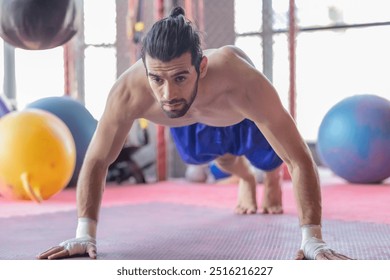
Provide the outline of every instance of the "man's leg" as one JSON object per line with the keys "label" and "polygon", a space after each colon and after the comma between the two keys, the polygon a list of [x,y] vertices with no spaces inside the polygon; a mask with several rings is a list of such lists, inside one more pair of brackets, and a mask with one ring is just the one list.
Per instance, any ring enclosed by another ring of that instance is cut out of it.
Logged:
{"label": "man's leg", "polygon": [[264,189],[261,207],[261,212],[265,214],[269,213],[270,214],[279,214],[283,213],[282,202],[282,191],[281,186],[282,188],[283,174],[283,167],[279,165],[279,167],[271,171],[265,172],[264,181]]}
{"label": "man's leg", "polygon": [[256,182],[254,174],[252,172],[248,162],[243,156],[237,156],[230,154],[226,154],[216,159],[216,163],[219,168],[224,171],[232,174],[239,177],[238,198],[238,202],[236,207],[235,212],[239,214],[252,214],[256,213],[257,209],[256,194]]}

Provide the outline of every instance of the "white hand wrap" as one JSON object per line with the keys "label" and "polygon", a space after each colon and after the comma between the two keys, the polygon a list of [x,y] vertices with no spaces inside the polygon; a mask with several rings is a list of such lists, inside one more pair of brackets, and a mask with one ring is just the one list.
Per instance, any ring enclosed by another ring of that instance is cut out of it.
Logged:
{"label": "white hand wrap", "polygon": [[97,222],[89,218],[82,217],[78,219],[78,224],[76,232],[76,238],[70,239],[60,243],[59,245],[64,247],[68,251],[70,256],[78,254],[82,255],[88,252],[88,248],[92,247],[96,252],[96,238]]}
{"label": "white hand wrap", "polygon": [[78,224],[76,232],[76,238],[90,236],[88,237],[96,238],[97,224],[98,223],[94,220],[89,218],[81,217],[79,218],[78,219]]}
{"label": "white hand wrap", "polygon": [[92,246],[95,250],[96,252],[96,241],[95,239],[88,236],[84,237],[83,237],[71,239],[60,243],[59,245],[64,247],[69,253],[69,256],[75,255],[79,254],[82,255],[87,253],[88,248]]}
{"label": "white hand wrap", "polygon": [[302,233],[302,239],[301,248],[303,251],[306,259],[308,259],[315,260],[318,254],[322,252],[327,251],[331,252],[331,251],[326,244],[322,239],[321,226],[319,225],[305,225],[301,227]]}

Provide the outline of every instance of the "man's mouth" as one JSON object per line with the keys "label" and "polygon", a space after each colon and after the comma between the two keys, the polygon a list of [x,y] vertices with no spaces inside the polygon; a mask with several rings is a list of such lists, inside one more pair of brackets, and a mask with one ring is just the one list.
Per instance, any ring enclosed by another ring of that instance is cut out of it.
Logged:
{"label": "man's mouth", "polygon": [[174,111],[180,109],[180,107],[181,107],[183,103],[179,102],[171,104],[167,103],[163,104],[163,106],[164,110],[169,111]]}

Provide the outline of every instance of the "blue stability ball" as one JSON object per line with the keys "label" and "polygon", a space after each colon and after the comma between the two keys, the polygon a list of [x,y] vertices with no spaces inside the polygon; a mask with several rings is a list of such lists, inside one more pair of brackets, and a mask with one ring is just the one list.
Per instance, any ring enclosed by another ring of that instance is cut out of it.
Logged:
{"label": "blue stability ball", "polygon": [[34,108],[49,111],[58,117],[67,125],[73,136],[76,146],[76,164],[73,176],[69,184],[71,186],[75,186],[77,182],[78,177],[85,155],[87,149],[97,126],[97,122],[83,104],[71,97],[63,96],[61,97],[49,97],[40,99],[26,106],[29,108]]}
{"label": "blue stability ball", "polygon": [[321,124],[319,129],[317,149],[320,156],[324,162],[334,173],[352,183],[379,183],[390,176],[390,101],[378,96],[372,95],[357,95],[345,99],[335,105],[325,116]]}

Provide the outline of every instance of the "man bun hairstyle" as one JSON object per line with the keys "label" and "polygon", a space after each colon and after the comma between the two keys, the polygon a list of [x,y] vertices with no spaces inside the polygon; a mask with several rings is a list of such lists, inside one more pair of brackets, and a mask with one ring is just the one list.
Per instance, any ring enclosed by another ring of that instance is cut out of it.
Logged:
{"label": "man bun hairstyle", "polygon": [[169,16],[172,17],[176,17],[180,15],[184,16],[185,18],[185,12],[183,8],[179,6],[174,8],[173,7],[172,11],[171,11]]}
{"label": "man bun hairstyle", "polygon": [[164,62],[167,62],[179,57],[185,53],[190,52],[191,54],[191,61],[199,75],[200,62],[203,56],[199,32],[193,24],[185,16],[185,10],[180,6],[172,9],[169,16],[156,22],[152,27],[143,40],[141,55],[145,65],[145,57],[146,55]]}

